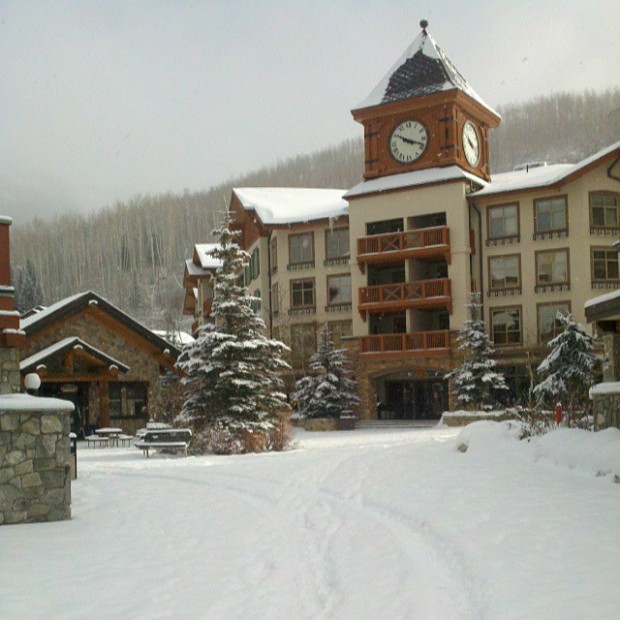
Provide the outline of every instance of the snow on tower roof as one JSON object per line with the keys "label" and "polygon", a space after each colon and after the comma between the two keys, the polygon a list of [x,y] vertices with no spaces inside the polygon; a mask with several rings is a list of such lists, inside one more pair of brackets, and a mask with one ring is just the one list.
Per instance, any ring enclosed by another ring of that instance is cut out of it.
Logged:
{"label": "snow on tower roof", "polygon": [[329,218],[335,218],[348,215],[348,204],[343,198],[346,190],[339,189],[285,188],[266,187],[262,188],[234,188],[233,192],[236,196],[245,210],[254,210],[264,225],[283,225]]}
{"label": "snow on tower roof", "polygon": [[432,94],[457,89],[465,93],[495,115],[499,116],[474,90],[443,51],[426,30],[427,22],[421,22],[422,31],[365,100],[355,106],[354,111],[383,104]]}
{"label": "snow on tower roof", "polygon": [[590,166],[597,165],[600,160],[612,156],[618,151],[620,156],[620,140],[576,164],[557,164],[507,172],[492,175],[491,181],[482,189],[470,195],[476,197],[519,191],[526,189],[542,188],[557,185],[569,181],[583,173],[587,172]]}
{"label": "snow on tower roof", "polygon": [[472,181],[479,185],[486,185],[485,181],[474,175],[469,173],[454,165],[446,167],[438,167],[390,175],[362,182],[355,186],[345,194],[345,199],[415,186],[429,185],[464,180]]}

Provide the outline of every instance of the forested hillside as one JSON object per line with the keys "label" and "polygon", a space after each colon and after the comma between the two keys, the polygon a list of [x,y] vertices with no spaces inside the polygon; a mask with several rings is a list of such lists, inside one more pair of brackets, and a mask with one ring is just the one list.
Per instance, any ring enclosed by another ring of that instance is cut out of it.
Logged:
{"label": "forested hillside", "polygon": [[[175,195],[137,196],[130,201],[118,203],[86,216],[70,214],[49,221],[37,220],[25,226],[14,226],[12,232],[12,260],[18,307],[23,310],[40,303],[47,305],[74,293],[92,289],[153,328],[171,329],[181,322],[183,266],[195,243],[211,241],[211,231],[228,206],[231,188],[237,186],[273,186],[349,188],[361,180],[363,168],[363,147],[361,138],[311,154],[292,158],[230,180],[209,190]],[[620,88],[602,93],[560,94],[499,108],[502,119],[500,127],[492,132],[491,163],[493,172],[505,171],[524,161],[546,160],[552,163],[577,161],[620,139]]]}

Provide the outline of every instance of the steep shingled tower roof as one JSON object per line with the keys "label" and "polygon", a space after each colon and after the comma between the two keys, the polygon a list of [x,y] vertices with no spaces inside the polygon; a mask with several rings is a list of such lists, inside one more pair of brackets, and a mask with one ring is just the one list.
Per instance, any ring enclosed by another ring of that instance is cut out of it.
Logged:
{"label": "steep shingled tower roof", "polygon": [[353,111],[389,103],[457,89],[462,91],[494,114],[498,114],[482,100],[426,30],[428,22],[421,21],[422,31],[365,100],[356,106]]}

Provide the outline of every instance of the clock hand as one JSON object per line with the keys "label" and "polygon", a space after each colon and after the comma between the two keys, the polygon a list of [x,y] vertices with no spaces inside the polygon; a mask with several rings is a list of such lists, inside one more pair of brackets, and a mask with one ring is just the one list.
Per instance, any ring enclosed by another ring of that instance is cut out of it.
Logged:
{"label": "clock hand", "polygon": [[406,138],[403,136],[399,134],[397,134],[396,137],[400,138],[400,139],[409,144],[416,144],[422,146],[423,146],[423,143],[419,141],[417,141],[410,139]]}

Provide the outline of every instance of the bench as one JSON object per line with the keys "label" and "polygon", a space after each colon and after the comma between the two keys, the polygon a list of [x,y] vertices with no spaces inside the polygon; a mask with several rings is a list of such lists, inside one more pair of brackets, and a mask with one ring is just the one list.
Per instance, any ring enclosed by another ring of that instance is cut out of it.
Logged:
{"label": "bench", "polygon": [[94,449],[98,445],[102,447],[108,447],[108,438],[96,435],[90,435],[85,437],[85,438],[88,443],[88,448],[92,444]]}
{"label": "bench", "polygon": [[139,441],[135,442],[135,447],[142,450],[145,455],[149,458],[149,450],[154,449],[160,449],[168,451],[183,451],[187,458],[187,450],[192,437],[192,433],[190,429],[159,429],[157,430],[148,430]]}
{"label": "bench", "polygon": [[118,434],[117,440],[121,442],[121,446],[130,445],[131,445],[131,440],[134,438],[133,435],[120,434],[119,436]]}

